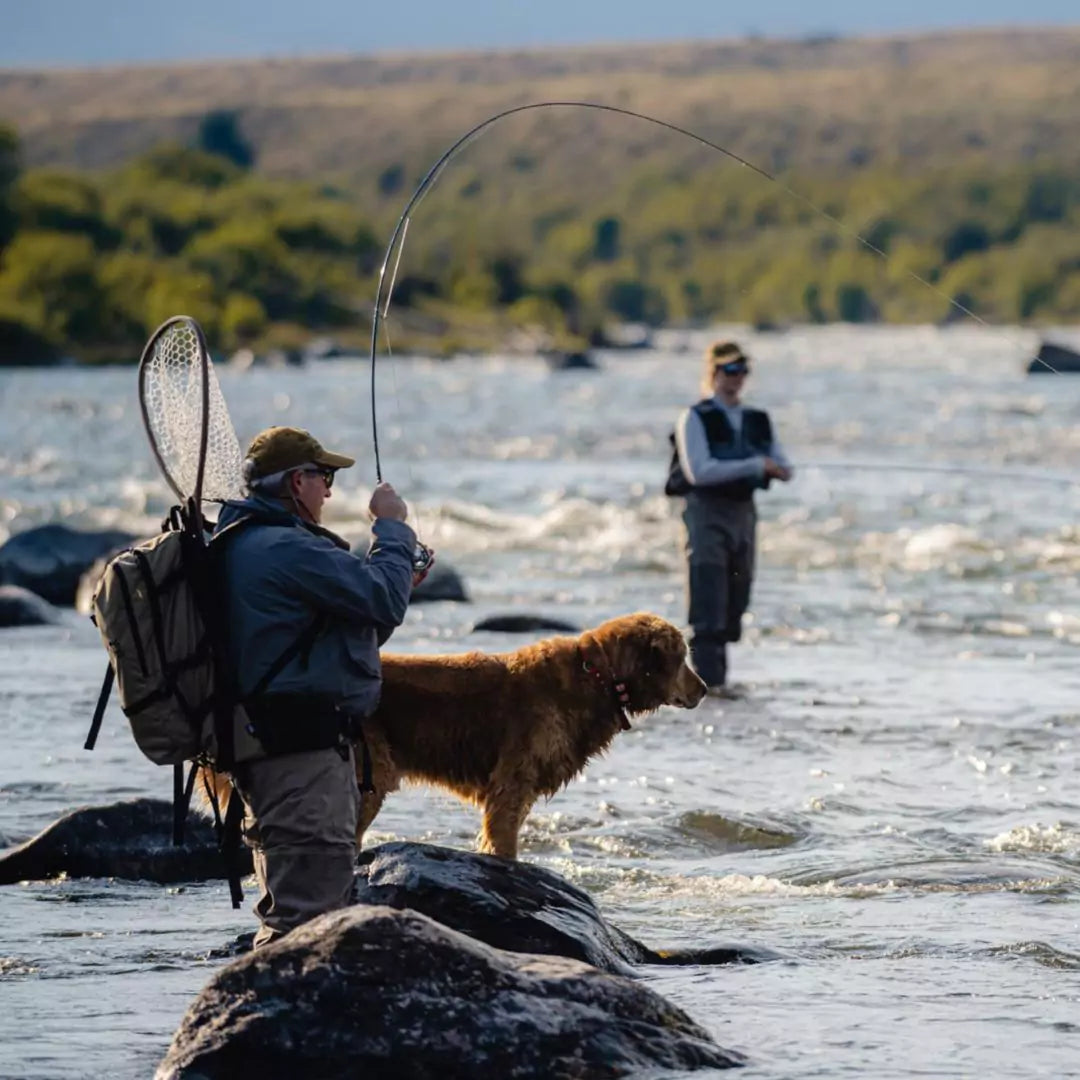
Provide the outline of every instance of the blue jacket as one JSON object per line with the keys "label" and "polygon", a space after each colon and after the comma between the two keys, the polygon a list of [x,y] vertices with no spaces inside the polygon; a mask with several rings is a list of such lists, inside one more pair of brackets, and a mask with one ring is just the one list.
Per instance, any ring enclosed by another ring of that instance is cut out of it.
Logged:
{"label": "blue jacket", "polygon": [[250,693],[264,673],[320,615],[327,623],[306,656],[294,657],[265,690],[269,692],[330,695],[352,713],[367,716],[377,705],[381,687],[379,646],[404,619],[411,593],[415,536],[408,524],[381,518],[373,524],[373,542],[365,559],[351,555],[343,541],[283,510],[278,502],[255,496],[224,504],[216,529],[218,533],[244,516],[254,513],[283,522],[279,524],[248,523],[224,539],[224,568],[230,650],[242,695]]}

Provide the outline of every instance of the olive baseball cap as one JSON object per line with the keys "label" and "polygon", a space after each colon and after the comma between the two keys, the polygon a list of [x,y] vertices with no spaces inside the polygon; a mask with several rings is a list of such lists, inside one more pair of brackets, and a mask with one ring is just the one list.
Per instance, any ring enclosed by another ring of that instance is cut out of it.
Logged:
{"label": "olive baseball cap", "polygon": [[248,448],[246,458],[251,464],[245,470],[250,479],[257,479],[310,464],[337,469],[350,467],[356,463],[354,458],[325,450],[321,444],[307,431],[293,427],[276,426],[265,430],[256,435]]}

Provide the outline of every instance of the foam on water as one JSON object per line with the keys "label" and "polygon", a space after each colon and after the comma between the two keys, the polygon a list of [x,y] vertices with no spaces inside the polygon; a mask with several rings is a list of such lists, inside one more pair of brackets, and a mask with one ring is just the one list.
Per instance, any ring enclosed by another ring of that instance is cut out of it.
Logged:
{"label": "foam on water", "polygon": [[987,848],[993,851],[1006,852],[1046,852],[1065,855],[1075,859],[1080,853],[1080,830],[1066,825],[1060,822],[1047,826],[1039,824],[1015,826],[1009,830],[986,841]]}

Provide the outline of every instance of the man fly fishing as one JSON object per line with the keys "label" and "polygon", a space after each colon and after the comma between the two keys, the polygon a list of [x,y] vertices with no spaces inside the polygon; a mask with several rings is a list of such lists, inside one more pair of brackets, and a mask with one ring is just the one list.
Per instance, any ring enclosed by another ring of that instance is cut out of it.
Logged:
{"label": "man fly fishing", "polygon": [[406,523],[407,506],[388,483],[378,484],[370,500],[373,540],[365,559],[350,554],[347,543],[320,524],[338,470],[355,464],[351,457],[325,450],[306,430],[276,426],[260,433],[250,444],[243,467],[248,497],[224,505],[217,527],[219,533],[245,518],[252,519],[226,545],[223,572],[230,658],[253,735],[266,755],[236,764],[231,776],[244,804],[244,837],[252,848],[260,894],[255,910],[262,924],[254,941],[258,947],[321,913],[343,906],[350,901],[356,852],[358,790],[353,747],[361,719],[375,709],[381,690],[379,647],[403,621],[417,575],[414,565],[415,533]]}

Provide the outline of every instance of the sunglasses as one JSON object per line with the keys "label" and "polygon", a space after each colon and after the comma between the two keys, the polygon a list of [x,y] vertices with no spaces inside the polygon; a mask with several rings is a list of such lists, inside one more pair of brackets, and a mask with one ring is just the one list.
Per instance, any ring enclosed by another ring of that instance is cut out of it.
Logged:
{"label": "sunglasses", "polygon": [[307,468],[300,470],[304,473],[321,476],[327,490],[331,489],[333,485],[336,471],[332,468],[326,467],[324,468]]}
{"label": "sunglasses", "polygon": [[727,363],[720,366],[720,370],[726,375],[744,375],[749,373],[748,365],[742,361]]}

